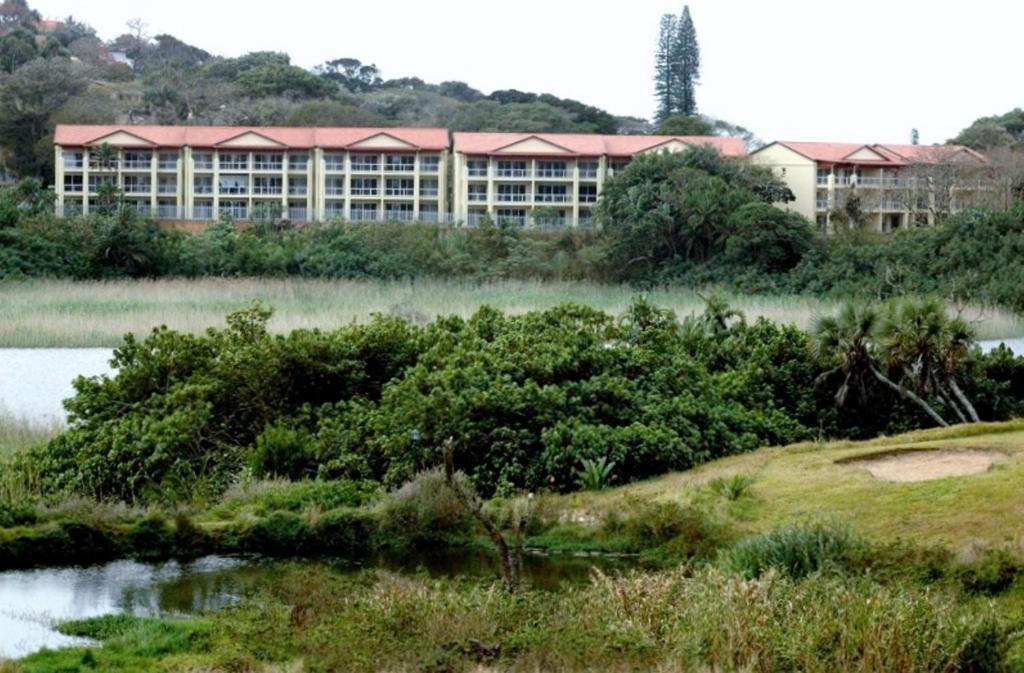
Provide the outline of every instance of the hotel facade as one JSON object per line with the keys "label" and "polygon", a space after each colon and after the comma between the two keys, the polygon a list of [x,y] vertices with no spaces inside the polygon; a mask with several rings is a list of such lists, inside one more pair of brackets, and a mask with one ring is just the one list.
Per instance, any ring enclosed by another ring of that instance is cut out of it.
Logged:
{"label": "hotel facade", "polygon": [[450,222],[475,225],[487,217],[527,226],[588,224],[605,179],[624,167],[633,157],[647,152],[680,151],[694,145],[709,145],[727,156],[743,156],[746,147],[739,138],[667,136],[614,136],[568,134],[455,133],[453,147],[448,130],[424,128],[329,128],[58,125],[55,134],[55,189],[58,214],[69,216],[95,211],[102,183],[114,184],[128,205],[163,221],[211,221],[225,214],[242,221],[264,215],[300,222],[333,220]]}
{"label": "hotel facade", "polygon": [[865,227],[886,232],[910,226],[933,225],[938,219],[983,199],[990,183],[986,178],[988,163],[986,157],[968,147],[885,144],[858,144],[779,141],[750,152],[749,159],[752,163],[771,167],[796,196],[795,201],[781,206],[795,211],[824,228],[831,228],[838,213],[858,211]]}

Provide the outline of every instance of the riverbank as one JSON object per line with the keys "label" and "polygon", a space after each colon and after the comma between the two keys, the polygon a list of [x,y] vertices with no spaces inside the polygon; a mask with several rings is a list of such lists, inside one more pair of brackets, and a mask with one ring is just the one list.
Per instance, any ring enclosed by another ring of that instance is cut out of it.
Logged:
{"label": "riverbank", "polygon": [[[373,313],[396,315],[424,323],[439,315],[469,316],[485,303],[513,315],[575,301],[617,315],[623,312],[640,291],[628,286],[567,282],[523,281],[472,282],[429,280],[410,282],[336,281],[289,279],[213,279],[191,280],[82,281],[42,280],[0,283],[0,315],[6,316],[0,327],[0,347],[116,347],[126,332],[144,335],[161,323],[183,332],[198,333],[223,325],[224,315],[259,301],[276,310],[268,328],[279,335],[300,328],[330,329],[368,320]],[[772,296],[722,294],[732,308],[743,311],[750,320],[762,315],[776,322],[791,323],[806,329],[816,316],[834,312],[836,301],[796,295]],[[1002,309],[970,307],[964,315],[976,323],[980,339],[1016,337],[1024,334],[1024,320]],[[687,288],[665,288],[646,292],[652,302],[683,316],[704,311],[703,294]]]}
{"label": "riverbank", "polygon": [[[526,543],[549,552],[594,549],[638,552],[632,572],[593,572],[590,580],[509,596],[493,577],[420,574],[413,568],[347,572],[299,560],[281,565],[279,576],[237,605],[196,620],[101,618],[63,625],[65,634],[94,637],[106,644],[36,654],[0,670],[27,673],[50,671],[379,670],[521,671],[718,670],[887,671],[1016,670],[1024,661],[1021,636],[1024,619],[1024,513],[1018,490],[1024,476],[1024,421],[927,431],[865,442],[805,443],[726,458],[692,470],[612,489],[535,497]],[[353,558],[366,552],[360,541],[376,539],[415,548],[487,549],[470,519],[453,507],[434,476],[390,495],[350,482],[255,482],[237,485],[217,502],[187,506],[172,512],[79,502],[36,508],[37,521],[4,529],[8,547],[17,534],[72,523],[120,527],[139,555],[169,553],[165,543],[206,536],[249,541],[249,550],[289,555],[312,552],[311,541],[331,544],[328,555]],[[928,451],[969,451],[998,457],[986,470],[909,482],[874,477],[863,461],[896,455],[927,455]],[[493,500],[487,507],[497,521],[508,521],[509,501]]]}

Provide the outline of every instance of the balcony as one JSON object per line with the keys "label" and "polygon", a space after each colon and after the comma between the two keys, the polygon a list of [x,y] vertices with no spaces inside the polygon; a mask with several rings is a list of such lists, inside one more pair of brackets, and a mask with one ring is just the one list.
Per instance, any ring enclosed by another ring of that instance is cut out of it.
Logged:
{"label": "balcony", "polygon": [[537,169],[537,178],[559,178],[563,179],[571,177],[569,171],[566,169]]}
{"label": "balcony", "polygon": [[589,169],[585,170],[581,169],[580,172],[580,179],[589,179],[587,180],[597,179],[598,175],[597,169]]}
{"label": "balcony", "polygon": [[195,161],[194,164],[195,170],[200,171],[204,171],[213,170],[213,161]]}
{"label": "balcony", "polygon": [[351,188],[351,196],[365,196],[375,197],[379,195],[379,190],[376,188]]}
{"label": "balcony", "polygon": [[123,163],[123,168],[128,169],[142,169],[149,170],[152,165],[152,161],[149,159],[126,159]]}
{"label": "balcony", "polygon": [[581,203],[596,203],[598,198],[596,194],[584,193],[580,193],[577,200]]}
{"label": "balcony", "polygon": [[439,194],[439,188],[421,188],[420,193],[421,197],[433,198],[437,198]]}
{"label": "balcony", "polygon": [[84,161],[81,159],[64,159],[63,164],[64,169],[82,169],[84,166]]}
{"label": "balcony", "polygon": [[568,219],[564,217],[550,217],[548,218],[537,218],[533,219],[533,225],[540,228],[565,228],[568,224]]}
{"label": "balcony", "polygon": [[213,195],[213,188],[211,184],[196,184],[193,189],[194,194],[201,195]]}
{"label": "balcony", "polygon": [[[280,186],[254,186],[252,192],[253,195],[258,195],[262,196],[269,195],[282,195],[284,189]],[[241,194],[246,192],[228,192],[231,193],[237,193]],[[225,193],[222,189],[221,194]]]}
{"label": "balcony", "polygon": [[344,208],[339,205],[335,204],[327,204],[324,211],[324,217],[329,219],[336,218],[344,218]]}
{"label": "balcony", "polygon": [[254,162],[254,170],[259,171],[272,171],[279,172],[283,170],[284,164],[280,161],[275,162]]}
{"label": "balcony", "polygon": [[385,190],[385,196],[398,197],[411,197],[415,195],[415,190],[412,188],[394,188],[390,187]]}
{"label": "balcony", "polygon": [[498,223],[514,225],[521,227],[525,227],[527,222],[527,216],[499,216],[497,219]]}
{"label": "balcony", "polygon": [[218,164],[221,170],[248,170],[248,161],[222,161]]}
{"label": "balcony", "polygon": [[488,170],[485,166],[481,168],[468,168],[468,176],[471,178],[486,178],[488,175]]}
{"label": "balcony", "polygon": [[[325,162],[325,170],[335,172],[342,172],[346,169],[343,161],[339,162]],[[353,165],[353,171],[355,168]]]}
{"label": "balcony", "polygon": [[173,205],[166,205],[162,204],[157,206],[156,214],[158,218],[167,219],[180,219],[180,212],[177,206]]}
{"label": "balcony", "polygon": [[303,207],[289,207],[287,211],[287,218],[292,221],[307,221],[307,209]]}
{"label": "balcony", "polygon": [[499,193],[495,199],[497,202],[508,203],[525,203],[528,199],[528,195],[524,193],[519,194]]}
{"label": "balcony", "polygon": [[816,185],[822,187],[827,187],[829,183],[828,175],[821,176],[823,175],[818,175],[816,179]]}
{"label": "balcony", "polygon": [[176,159],[172,161],[160,161],[158,164],[158,170],[165,171],[176,171],[178,167],[177,161]]}
{"label": "balcony", "polygon": [[352,209],[350,216],[350,220],[355,222],[378,221],[378,214],[376,210],[368,210]]}
{"label": "balcony", "polygon": [[344,189],[343,185],[338,187],[327,187],[325,190],[325,196],[333,196],[340,197],[344,196]]}
{"label": "balcony", "polygon": [[177,194],[177,184],[158,184],[157,194]]}
{"label": "balcony", "polygon": [[535,202],[548,203],[565,203],[570,201],[570,194],[559,194],[539,194],[535,195]]}
{"label": "balcony", "polygon": [[472,192],[467,195],[468,201],[473,202],[487,202],[487,193],[472,193]]}
{"label": "balcony", "polygon": [[827,199],[817,199],[816,202],[816,210],[828,210],[829,204]]}
{"label": "balcony", "polygon": [[415,172],[415,164],[397,163],[389,163],[385,165],[385,172]]}
{"label": "balcony", "polygon": [[487,213],[467,213],[466,224],[468,226],[478,226],[484,222],[487,217]]}
{"label": "balcony", "polygon": [[881,187],[882,183],[882,178],[878,177],[859,177],[857,180],[857,186],[865,188],[876,188]]}
{"label": "balcony", "polygon": [[149,194],[151,190],[151,185],[146,183],[142,183],[138,184],[126,184],[124,187],[125,194]]}
{"label": "balcony", "polygon": [[219,192],[220,195],[244,195],[248,194],[248,190],[247,186],[238,185],[234,186],[221,186]]}
{"label": "balcony", "polygon": [[435,173],[439,172],[439,163],[435,162],[428,163],[421,163],[420,171],[424,173]]}
{"label": "balcony", "polygon": [[298,186],[294,186],[290,185],[288,190],[288,194],[294,196],[306,196],[308,191],[306,185]]}
{"label": "balcony", "polygon": [[380,165],[377,163],[357,163],[353,162],[351,168],[352,172],[380,172]]}
{"label": "balcony", "polygon": [[412,222],[415,218],[415,213],[410,210],[385,210],[384,214],[385,216],[385,220],[403,222]]}
{"label": "balcony", "polygon": [[529,177],[530,173],[529,169],[511,168],[500,168],[496,170],[496,176],[503,178],[518,178]]}

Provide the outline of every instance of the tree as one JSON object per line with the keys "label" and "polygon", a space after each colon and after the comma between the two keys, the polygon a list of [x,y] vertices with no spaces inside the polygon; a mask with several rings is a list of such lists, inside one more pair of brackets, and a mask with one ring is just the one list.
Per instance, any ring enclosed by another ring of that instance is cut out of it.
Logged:
{"label": "tree", "polygon": [[796,266],[811,247],[813,239],[812,225],[807,219],[797,213],[783,210],[767,203],[750,203],[740,207],[728,219],[723,258],[738,267],[755,267],[761,271],[769,273],[785,272]]}
{"label": "tree", "polygon": [[845,406],[852,392],[866,407],[874,401],[872,393],[874,386],[879,384],[916,405],[939,425],[944,427],[949,425],[927,402],[912,391],[888,378],[881,370],[877,357],[876,333],[880,319],[878,311],[871,307],[849,303],[844,305],[836,316],[828,316],[818,319],[812,329],[812,336],[817,356],[824,361],[838,361],[838,365],[818,377],[819,385],[838,375],[840,382],[834,397],[837,407]]}
{"label": "tree", "polygon": [[676,114],[666,118],[660,124],[658,128],[658,134],[663,135],[698,136],[706,136],[714,134],[714,130],[711,124],[701,117],[697,116],[688,116]]}
{"label": "tree", "polygon": [[933,299],[908,299],[891,306],[878,326],[878,338],[881,352],[887,363],[887,370],[899,373],[900,385],[910,385],[918,395],[936,397],[963,422],[979,422],[977,412],[956,381],[961,369],[968,358],[973,335],[971,327],[960,317],[950,318],[942,303]]}
{"label": "tree", "polygon": [[4,0],[0,5],[0,33],[5,33],[11,30],[20,28],[34,32],[40,19],[38,12],[30,9],[26,0]]}
{"label": "tree", "polygon": [[[73,97],[85,89],[87,81],[79,67],[67,61],[36,59],[23,65],[12,73],[0,78],[0,89],[5,93],[0,99],[0,146],[10,154],[9,166],[15,173],[25,177],[34,175],[46,179],[53,179],[44,169],[50,163],[37,154],[39,142],[52,132],[51,115]],[[52,148],[48,156],[52,158]]]}
{"label": "tree", "polygon": [[349,91],[354,93],[370,91],[381,86],[383,82],[380,71],[376,65],[364,64],[358,59],[347,57],[328,61],[314,69],[319,76],[338,83]]}
{"label": "tree", "polygon": [[920,140],[919,132],[917,128],[912,128],[911,133],[911,144],[915,146],[919,144],[919,138]]}
{"label": "tree", "polygon": [[676,112],[689,116],[697,115],[697,106],[695,88],[699,82],[700,60],[699,46],[697,40],[696,31],[687,4],[684,8],[678,24],[678,32],[674,48],[673,67],[677,69],[677,74],[675,78],[678,83],[678,99],[673,108]]}
{"label": "tree", "polygon": [[659,37],[655,60],[655,94],[657,105],[655,120],[660,124],[676,112],[676,102],[678,98],[676,77],[680,74],[674,62],[677,52],[678,22],[675,16],[670,14],[665,14],[661,18]]}
{"label": "tree", "polygon": [[0,38],[0,70],[9,74],[22,65],[36,58],[37,50],[34,38],[29,32],[23,29],[17,29]]}

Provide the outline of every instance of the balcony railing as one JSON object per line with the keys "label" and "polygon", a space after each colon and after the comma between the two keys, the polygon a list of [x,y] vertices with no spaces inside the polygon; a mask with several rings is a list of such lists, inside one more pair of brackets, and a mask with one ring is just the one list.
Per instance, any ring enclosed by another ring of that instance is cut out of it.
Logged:
{"label": "balcony railing", "polygon": [[80,169],[84,167],[84,161],[81,159],[76,160],[72,159],[64,159],[63,163],[64,169]]}
{"label": "balcony railing", "polygon": [[81,183],[75,184],[69,184],[65,183],[63,191],[66,193],[79,192],[83,192],[83,186]]}
{"label": "balcony railing", "polygon": [[420,171],[426,173],[437,173],[439,170],[439,163],[421,163]]}
{"label": "balcony railing", "polygon": [[498,223],[515,225],[516,226],[525,227],[527,222],[526,216],[499,216],[497,219]]}
{"label": "balcony railing", "polygon": [[514,169],[508,168],[504,169],[498,168],[496,172],[497,177],[529,177],[530,173],[529,169]]}
{"label": "balcony railing", "polygon": [[568,169],[537,169],[537,177],[542,178],[565,178],[570,177]]}
{"label": "balcony railing", "polygon": [[596,194],[589,194],[581,193],[578,197],[578,201],[582,203],[596,203],[598,198]]}
{"label": "balcony railing", "polygon": [[325,194],[328,196],[344,196],[344,189],[343,185],[338,187],[327,187],[325,190]]}
{"label": "balcony railing", "polygon": [[570,201],[570,194],[535,194],[535,202],[554,203],[564,203]]}
{"label": "balcony railing", "polygon": [[160,161],[158,164],[158,170],[177,170],[177,160],[172,161]]}
{"label": "balcony railing", "polygon": [[[254,186],[252,191],[253,195],[281,195],[284,189],[280,186]],[[241,194],[245,192],[237,192]]]}
{"label": "balcony railing", "polygon": [[243,195],[248,194],[248,186],[221,186],[218,192],[222,195]]}
{"label": "balcony railing", "polygon": [[156,211],[156,216],[160,218],[171,219],[179,219],[180,212],[177,206],[173,205],[158,205]]}
{"label": "balcony railing", "polygon": [[241,162],[231,161],[222,161],[218,164],[221,170],[248,170],[248,161]]}
{"label": "balcony railing", "polygon": [[414,164],[400,163],[385,163],[385,171],[390,172],[412,172],[416,169]]}
{"label": "balcony railing", "polygon": [[565,228],[568,224],[568,219],[563,217],[547,217],[543,218],[531,218],[533,226],[540,228]]}
{"label": "balcony railing", "polygon": [[350,193],[354,196],[378,196],[379,192],[378,188],[352,188]]}
{"label": "balcony railing", "polygon": [[221,206],[218,212],[222,215],[228,215],[236,219],[248,219],[249,217],[248,208],[243,206]]}
{"label": "balcony railing", "polygon": [[152,164],[151,160],[125,160],[123,163],[123,167],[126,169],[144,169],[148,170],[151,168]]}
{"label": "balcony railing", "polygon": [[421,188],[420,193],[420,197],[437,197],[439,194],[439,188]]}
{"label": "balcony railing", "polygon": [[[345,167],[343,161],[339,162],[325,162],[325,170],[330,171],[335,171],[337,172],[344,171]],[[353,170],[357,170],[355,166],[353,164]]]}
{"label": "balcony railing", "polygon": [[290,221],[307,221],[307,209],[303,207],[289,207],[287,211],[287,216]]}
{"label": "balcony railing", "polygon": [[350,220],[355,222],[374,221],[378,220],[378,212],[375,210],[363,210],[353,209],[350,214]]}
{"label": "balcony railing", "polygon": [[213,189],[212,184],[196,184],[193,189],[194,194],[213,194]]}
{"label": "balcony railing", "polygon": [[496,198],[496,202],[503,202],[507,203],[512,202],[526,202],[528,199],[528,195],[524,193],[520,194],[499,193]]}
{"label": "balcony railing", "polygon": [[213,161],[195,161],[194,164],[196,170],[213,170]]}
{"label": "balcony railing", "polygon": [[468,176],[472,178],[473,177],[477,177],[486,178],[488,175],[488,170],[485,166],[484,168],[468,168]]}
{"label": "balcony railing", "polygon": [[186,219],[212,219],[213,215],[213,207],[209,205],[193,206],[192,217]]}
{"label": "balcony railing", "polygon": [[127,194],[148,194],[151,190],[151,185],[147,183],[142,183],[138,184],[126,184],[123,191]]}
{"label": "balcony railing", "polygon": [[173,194],[177,193],[177,184],[160,184],[157,189],[158,194]]}
{"label": "balcony railing", "polygon": [[328,205],[324,211],[324,217],[330,219],[344,218],[344,208],[335,206]]}
{"label": "balcony railing", "polygon": [[816,202],[816,208],[819,210],[827,210],[829,206],[827,199],[817,199]]}
{"label": "balcony railing", "polygon": [[485,221],[488,216],[484,213],[467,213],[466,224],[469,226],[477,226],[481,224]]}
{"label": "balcony railing", "polygon": [[468,201],[473,202],[487,202],[487,193],[471,193],[473,192],[467,194]]}
{"label": "balcony railing", "polygon": [[300,186],[289,186],[288,193],[289,195],[298,196],[305,196],[308,192],[306,185]]}
{"label": "balcony railing", "polygon": [[362,163],[352,162],[352,171],[369,172],[380,172],[380,163]]}
{"label": "balcony railing", "polygon": [[584,170],[580,169],[580,179],[596,179],[598,176],[598,172],[596,169]]}
{"label": "balcony railing", "polygon": [[410,222],[415,220],[415,214],[412,210],[407,211],[401,210],[384,210],[384,216],[387,221]]}
{"label": "balcony railing", "polygon": [[279,162],[254,162],[254,170],[261,171],[281,171],[284,166],[283,162],[277,161]]}
{"label": "balcony railing", "polygon": [[829,176],[822,176],[818,175],[816,179],[816,186],[827,186],[829,182]]}
{"label": "balcony railing", "polygon": [[415,190],[412,188],[386,188],[385,193],[386,196],[411,197],[415,195]]}

